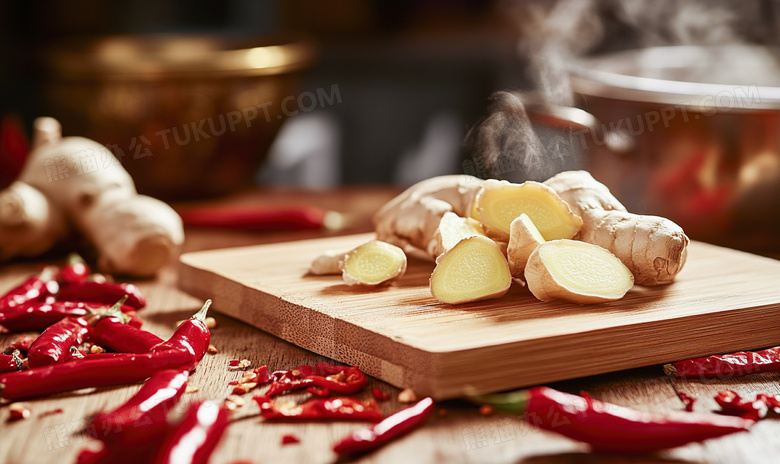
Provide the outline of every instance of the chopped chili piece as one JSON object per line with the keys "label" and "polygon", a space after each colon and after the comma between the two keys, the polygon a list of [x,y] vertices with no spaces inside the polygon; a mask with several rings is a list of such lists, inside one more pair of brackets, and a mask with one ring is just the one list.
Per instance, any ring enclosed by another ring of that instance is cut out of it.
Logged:
{"label": "chopped chili piece", "polygon": [[15,421],[27,419],[30,417],[31,413],[29,406],[25,403],[20,403],[12,403],[9,407],[9,421]]}
{"label": "chopped chili piece", "polygon": [[229,411],[211,402],[206,401],[192,404],[188,409],[179,425],[178,424],[159,450],[153,462],[158,464],[171,463],[181,463],[206,464],[221,438],[229,422]]}
{"label": "chopped chili piece", "polygon": [[412,403],[417,401],[417,396],[415,392],[408,388],[401,391],[398,395],[398,401],[402,403]]}
{"label": "chopped chili piece", "polygon": [[0,375],[0,396],[12,400],[21,400],[77,390],[84,388],[111,386],[137,382],[147,379],[159,370],[180,368],[189,370],[193,363],[191,354],[181,350],[169,350],[138,354],[124,354],[106,353],[90,356],[85,359],[72,361]]}
{"label": "chopped chili piece", "polygon": [[693,412],[693,408],[695,401],[696,403],[696,398],[691,396],[686,393],[682,392],[677,392],[678,396],[683,403],[685,411],[689,412]]}
{"label": "chopped chili piece", "polygon": [[28,363],[31,368],[41,367],[65,361],[70,358],[70,349],[83,343],[89,330],[90,322],[87,317],[67,317],[48,327],[35,341],[31,346],[28,355]]}
{"label": "chopped chili piece", "polygon": [[167,428],[167,414],[179,401],[187,386],[189,371],[177,369],[169,369],[154,373],[138,392],[122,405],[110,412],[99,412],[93,416],[87,429],[90,436],[114,445],[119,444],[126,446],[142,443],[155,434],[164,433]]}
{"label": "chopped chili piece", "polygon": [[750,401],[742,397],[738,393],[728,390],[726,391],[719,391],[714,398],[717,404],[721,407],[720,414],[739,417],[755,421],[765,417],[768,411],[768,406],[765,402],[758,399]]}
{"label": "chopped chili piece", "polygon": [[768,408],[772,413],[780,415],[780,394],[774,395],[770,395],[762,393],[757,394],[757,399],[766,403]]}
{"label": "chopped chili piece", "polygon": [[135,285],[126,283],[103,283],[91,281],[69,284],[62,287],[57,294],[58,300],[71,301],[76,301],[92,303],[101,303],[105,305],[111,305],[125,295],[128,295],[127,306],[136,310],[141,309],[146,306],[146,301],[140,291]]}
{"label": "chopped chili piece", "polygon": [[273,381],[266,392],[266,396],[275,396],[283,392],[314,387],[326,389],[330,392],[344,395],[353,394],[363,389],[368,381],[366,376],[356,366],[335,366],[321,363],[317,366],[300,366],[289,371],[278,371],[271,374]]}
{"label": "chopped chili piece", "polygon": [[537,387],[505,394],[487,395],[473,398],[476,402],[490,404],[495,408],[516,414],[524,414],[525,421],[540,428],[589,444],[595,451],[609,453],[643,453],[676,447],[749,429],[756,422],[739,418],[709,414],[686,413],[680,412],[668,415],[634,410],[616,405],[599,401],[587,396],[572,395],[546,387]]}
{"label": "chopped chili piece", "polygon": [[264,394],[253,397],[260,407],[262,416],[268,420],[320,420],[325,419],[340,420],[379,421],[382,417],[382,413],[377,403],[373,400],[362,401],[347,397],[323,398],[315,398],[298,405],[291,403],[277,403]]}
{"label": "chopped chili piece", "polygon": [[494,410],[494,409],[491,405],[487,404],[482,404],[479,409],[479,413],[484,416],[487,416],[493,414]]}
{"label": "chopped chili piece", "polygon": [[204,304],[199,311],[177,328],[173,335],[166,341],[152,348],[151,351],[183,350],[191,356],[191,361],[190,369],[195,367],[205,355],[207,349],[210,343],[210,332],[204,322],[208,310],[213,300],[208,299]]}
{"label": "chopped chili piece", "polygon": [[252,371],[257,375],[256,380],[258,384],[264,384],[270,382],[273,378],[268,374],[268,370],[267,366],[260,366]]}
{"label": "chopped chili piece", "polygon": [[0,297],[0,312],[4,312],[9,309],[25,305],[32,302],[40,301],[51,293],[51,291],[56,291],[56,283],[53,279],[57,268],[47,267],[38,275],[32,276]]}
{"label": "chopped chili piece", "polygon": [[379,401],[385,401],[389,399],[390,395],[384,392],[379,388],[374,388],[371,393],[374,398]]}
{"label": "chopped chili piece", "polygon": [[296,444],[301,442],[300,438],[293,434],[286,434],[282,436],[281,443],[283,445]]}
{"label": "chopped chili piece", "polygon": [[228,364],[229,364],[230,367],[234,367],[238,366],[239,362],[238,358],[233,360],[230,360]]}
{"label": "chopped chili piece", "polygon": [[63,285],[85,282],[91,271],[81,256],[76,253],[71,253],[68,258],[68,263],[59,272],[58,279]]}
{"label": "chopped chili piece", "polygon": [[392,440],[420,426],[433,409],[434,401],[428,397],[409,407],[389,416],[380,422],[369,428],[357,430],[334,445],[333,450],[338,455],[364,453],[377,449]]}
{"label": "chopped chili piece", "polygon": [[11,355],[0,354],[0,373],[11,372],[22,370],[24,363],[23,359],[21,357],[21,352],[18,350],[14,350]]}
{"label": "chopped chili piece", "polygon": [[89,313],[88,305],[82,302],[58,301],[52,302],[35,302],[8,308],[0,313],[0,325],[11,332],[18,332],[34,330],[43,331],[48,327],[66,317],[73,316],[83,316]]}
{"label": "chopped chili piece", "polygon": [[234,386],[234,385],[238,385],[240,382],[237,380],[236,380],[229,382],[228,386],[229,385]]}
{"label": "chopped chili piece", "polygon": [[724,378],[763,372],[780,372],[780,346],[752,352],[737,352],[729,354],[716,355],[671,363],[675,370],[674,376],[680,378],[698,377],[705,378]]}

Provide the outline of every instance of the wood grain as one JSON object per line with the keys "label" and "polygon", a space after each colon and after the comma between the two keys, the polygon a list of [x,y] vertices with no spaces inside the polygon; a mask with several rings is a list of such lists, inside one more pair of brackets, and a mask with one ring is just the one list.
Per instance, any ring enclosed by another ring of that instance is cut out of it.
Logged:
{"label": "wood grain", "polygon": [[621,301],[585,306],[561,302],[539,302],[525,289],[517,287],[503,298],[455,306],[438,303],[431,297],[427,284],[433,264],[412,259],[405,276],[395,284],[375,289],[344,285],[340,276],[307,276],[308,264],[322,251],[349,249],[372,238],[371,233],[347,236],[191,253],[181,256],[180,288],[199,297],[212,296],[216,309],[311,351],[362,367],[367,373],[400,387],[408,387],[439,399],[463,396],[466,389],[489,392],[671,361],[713,353],[758,348],[776,343],[780,328],[780,295],[773,286],[780,281],[780,262],[703,243],[691,243],[687,265],[672,286],[634,287]]}

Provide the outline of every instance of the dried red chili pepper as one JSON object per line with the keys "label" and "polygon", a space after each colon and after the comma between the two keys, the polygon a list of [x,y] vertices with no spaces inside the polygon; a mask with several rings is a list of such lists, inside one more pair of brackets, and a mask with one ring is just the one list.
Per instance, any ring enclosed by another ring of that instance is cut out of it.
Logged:
{"label": "dried red chili pepper", "polygon": [[93,416],[87,429],[90,436],[101,440],[114,446],[127,446],[143,443],[154,435],[164,433],[168,426],[167,419],[168,413],[179,401],[186,389],[189,374],[188,370],[174,369],[169,369],[157,372],[148,379],[140,390],[122,405],[110,412],[99,412]]}
{"label": "dried red chili pepper", "polygon": [[21,354],[19,350],[14,350],[11,355],[0,354],[0,373],[13,372],[22,370],[23,366],[23,359],[21,358]]}
{"label": "dried red chili pepper", "polygon": [[89,268],[81,256],[76,253],[71,253],[68,258],[68,263],[59,271],[58,280],[64,285],[85,282],[90,272]]}
{"label": "dried red chili pepper", "polygon": [[229,410],[211,402],[205,401],[192,404],[185,414],[183,419],[166,440],[157,453],[153,462],[157,464],[179,463],[206,464],[221,438],[229,422]]}
{"label": "dried red chili pepper", "polygon": [[88,448],[81,449],[77,458],[76,464],[134,464],[150,462],[156,452],[163,443],[165,439],[173,430],[171,426],[166,425],[164,429],[158,434],[150,436],[145,442],[124,446],[118,445],[104,446],[100,449],[96,451]]}
{"label": "dried red chili pepper", "polygon": [[18,332],[34,330],[43,331],[48,327],[66,317],[73,316],[83,316],[89,313],[88,305],[82,302],[62,301],[55,301],[53,302],[36,302],[8,308],[0,313],[0,325],[10,332]]}
{"label": "dried red chili pepper", "polygon": [[536,426],[588,444],[596,451],[608,453],[643,453],[676,447],[749,429],[755,423],[749,420],[712,414],[680,413],[669,415],[639,411],[596,400],[588,396],[578,396],[562,392],[546,387],[536,387],[531,389],[506,394],[488,395],[474,398],[478,402],[492,405],[497,409],[524,415],[525,421]]}
{"label": "dried red chili pepper", "polygon": [[300,366],[289,371],[277,371],[270,375],[274,380],[264,395],[272,397],[284,392],[301,389],[315,388],[343,395],[353,394],[363,389],[367,383],[367,377],[355,366],[337,366],[321,363],[316,366]]}
{"label": "dried red chili pepper", "polygon": [[0,298],[0,312],[4,312],[9,309],[25,305],[29,303],[41,300],[51,293],[51,291],[56,291],[56,283],[53,279],[56,273],[56,268],[52,267],[47,267],[42,270],[40,274],[30,277],[20,284],[10,290]]}
{"label": "dried red chili pepper", "polygon": [[722,408],[718,412],[725,415],[734,416],[756,421],[767,416],[768,409],[768,405],[763,401],[759,399],[752,401],[747,400],[737,393],[733,391],[728,390],[726,391],[719,391],[714,397],[715,401]]}
{"label": "dried red chili pepper", "polygon": [[84,388],[118,385],[142,381],[152,376],[155,372],[166,369],[189,369],[192,364],[191,354],[181,350],[169,350],[138,354],[113,354],[105,358],[109,353],[88,356],[84,359],[71,361],[17,372],[0,375],[0,397],[12,400],[21,400],[77,390]]}
{"label": "dried red chili pepper", "polygon": [[370,421],[379,421],[382,417],[382,413],[377,403],[372,399],[365,401],[357,400],[349,397],[319,398],[309,400],[299,405],[288,403],[280,403],[272,401],[270,397],[262,395],[252,397],[260,407],[262,416],[269,420],[313,420],[324,419]]}
{"label": "dried red chili pepper", "polygon": [[28,364],[30,368],[40,367],[65,361],[69,356],[70,349],[81,344],[85,339],[89,330],[90,325],[89,316],[84,317],[68,317],[64,318],[47,328],[35,341],[31,346],[28,355]]}
{"label": "dried red chili pepper", "polygon": [[183,322],[169,339],[152,348],[151,351],[179,350],[183,350],[190,354],[192,358],[191,369],[204,357],[210,343],[210,332],[205,323],[205,319],[212,300],[208,299],[204,304],[199,311],[194,314],[191,318]]}
{"label": "dried red chili pepper", "polygon": [[77,301],[91,303],[101,303],[105,305],[111,305],[125,295],[128,295],[127,306],[136,310],[141,309],[146,306],[146,301],[140,291],[135,285],[126,283],[103,283],[91,281],[86,281],[64,285],[57,294],[57,299],[65,301]]}
{"label": "dried red chili pepper", "polygon": [[429,397],[421,400],[414,405],[391,415],[369,428],[361,429],[354,432],[334,445],[333,451],[339,455],[348,454],[364,453],[376,449],[419,426],[432,411],[435,402]]}
{"label": "dried red chili pepper", "polygon": [[89,332],[88,339],[94,343],[120,353],[143,353],[148,352],[154,347],[165,342],[161,338],[147,331],[141,330],[124,322],[127,318],[125,313],[118,311],[113,307],[94,323]]}
{"label": "dried red chili pepper", "polygon": [[699,377],[704,378],[719,378],[739,376],[763,372],[780,372],[780,346],[753,352],[737,352],[729,354],[716,355],[676,362],[671,364],[676,371],[673,375],[679,378]]}

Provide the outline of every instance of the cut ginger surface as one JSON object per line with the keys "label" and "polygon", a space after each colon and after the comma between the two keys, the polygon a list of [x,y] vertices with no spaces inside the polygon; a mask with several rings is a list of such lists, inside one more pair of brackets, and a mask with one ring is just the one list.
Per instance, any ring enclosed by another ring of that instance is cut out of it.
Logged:
{"label": "cut ginger surface", "polygon": [[506,258],[498,245],[489,238],[479,235],[475,235],[464,239],[448,250],[437,259],[437,264],[430,279],[430,287],[432,295],[438,300],[445,303],[456,304],[503,296],[508,290],[511,284],[511,276]]}

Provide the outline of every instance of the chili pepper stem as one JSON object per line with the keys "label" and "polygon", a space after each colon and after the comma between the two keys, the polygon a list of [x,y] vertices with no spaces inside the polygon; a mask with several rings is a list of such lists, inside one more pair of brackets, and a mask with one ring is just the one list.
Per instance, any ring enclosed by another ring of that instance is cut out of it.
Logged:
{"label": "chili pepper stem", "polygon": [[489,404],[496,409],[513,414],[524,414],[527,408],[530,395],[527,390],[520,390],[506,393],[483,395],[474,395],[467,397],[473,402],[481,404]]}
{"label": "chili pepper stem", "polygon": [[57,272],[57,268],[53,266],[45,266],[39,274],[39,279],[44,282],[47,282],[53,280]]}
{"label": "chili pepper stem", "polygon": [[22,370],[24,364],[24,360],[21,358],[21,354],[20,350],[17,349],[12,352],[12,358],[15,364],[16,364],[17,370]]}
{"label": "chili pepper stem", "polygon": [[127,300],[129,296],[127,294],[100,315],[99,320],[109,317],[118,317],[125,324],[129,319],[121,310],[122,307]]}
{"label": "chili pepper stem", "polygon": [[67,262],[68,265],[83,264],[85,263],[85,260],[77,253],[73,252],[68,255]]}
{"label": "chili pepper stem", "polygon": [[205,321],[206,316],[209,308],[212,303],[212,299],[207,299],[201,309],[189,319],[194,320]]}

